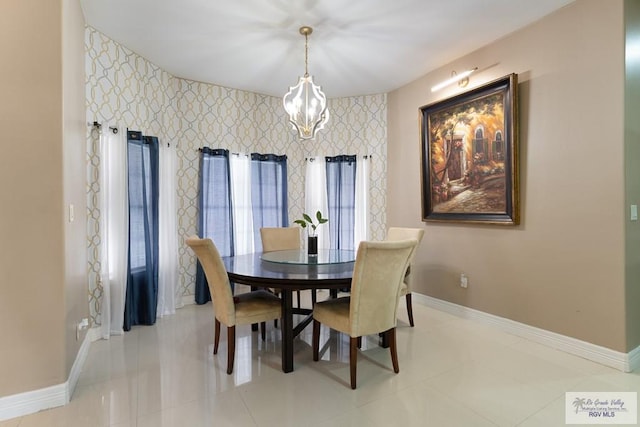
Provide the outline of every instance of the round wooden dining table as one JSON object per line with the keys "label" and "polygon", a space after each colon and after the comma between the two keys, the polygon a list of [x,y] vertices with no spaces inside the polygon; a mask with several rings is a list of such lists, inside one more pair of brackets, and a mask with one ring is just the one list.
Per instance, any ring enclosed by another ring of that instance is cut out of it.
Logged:
{"label": "round wooden dining table", "polygon": [[[293,353],[294,339],[312,320],[312,309],[292,307],[292,291],[327,289],[336,291],[340,289],[350,288],[356,253],[352,251],[338,250],[319,250],[317,255],[308,255],[306,250],[289,250],[222,257],[230,281],[241,284],[249,285],[254,288],[275,288],[281,290],[282,310],[281,328],[282,332],[282,370],[286,373],[294,371]],[[294,325],[294,314],[301,314],[306,316],[304,320]]]}

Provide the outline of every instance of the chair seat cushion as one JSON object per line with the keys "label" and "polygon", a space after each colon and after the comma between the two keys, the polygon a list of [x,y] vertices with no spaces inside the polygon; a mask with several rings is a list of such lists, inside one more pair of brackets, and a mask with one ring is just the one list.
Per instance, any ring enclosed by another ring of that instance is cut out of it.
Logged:
{"label": "chair seat cushion", "polygon": [[234,296],[234,301],[236,313],[236,324],[238,325],[258,323],[270,320],[281,318],[281,299],[265,290],[255,291],[244,293]]}
{"label": "chair seat cushion", "polygon": [[331,299],[315,303],[313,310],[313,318],[323,324],[335,330],[348,334],[350,334],[350,323],[349,319],[350,309],[350,297],[340,297],[342,298]]}

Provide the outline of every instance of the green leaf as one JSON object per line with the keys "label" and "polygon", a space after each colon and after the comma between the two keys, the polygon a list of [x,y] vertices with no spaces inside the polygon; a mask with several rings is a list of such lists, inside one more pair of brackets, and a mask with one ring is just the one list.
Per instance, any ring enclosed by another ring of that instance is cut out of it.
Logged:
{"label": "green leaf", "polygon": [[305,213],[303,213],[303,217],[307,222],[311,224],[312,222],[313,224],[313,221],[309,215]]}
{"label": "green leaf", "polygon": [[306,228],[307,224],[306,221],[302,220],[298,219],[300,220],[296,220],[293,222],[299,224],[302,228]]}
{"label": "green leaf", "polygon": [[319,224],[323,224],[329,221],[327,220],[329,219],[327,219],[321,218],[323,219],[319,219]]}

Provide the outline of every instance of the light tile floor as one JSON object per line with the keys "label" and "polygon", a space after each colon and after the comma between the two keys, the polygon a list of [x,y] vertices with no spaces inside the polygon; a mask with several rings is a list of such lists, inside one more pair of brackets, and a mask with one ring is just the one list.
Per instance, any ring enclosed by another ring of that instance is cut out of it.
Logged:
{"label": "light tile floor", "polygon": [[378,347],[376,337],[368,337],[358,358],[358,389],[354,391],[349,388],[349,338],[323,328],[321,342],[323,353],[320,362],[312,362],[310,325],[295,341],[295,372],[284,374],[281,370],[279,331],[269,324],[267,340],[263,342],[248,327],[238,327],[235,369],[232,375],[226,375],[226,333],[224,327],[218,356],[212,356],[213,316],[211,305],[183,307],[174,315],[159,319],[156,325],[137,327],[123,336],[93,343],[71,402],[65,406],[2,422],[0,427],[69,427],[116,426],[120,427],[275,426],[557,426],[565,425],[565,391],[640,391],[640,374],[622,372],[510,335],[487,326],[414,303],[416,328],[408,327],[405,306],[401,303],[397,333],[400,373],[393,374],[388,350]]}

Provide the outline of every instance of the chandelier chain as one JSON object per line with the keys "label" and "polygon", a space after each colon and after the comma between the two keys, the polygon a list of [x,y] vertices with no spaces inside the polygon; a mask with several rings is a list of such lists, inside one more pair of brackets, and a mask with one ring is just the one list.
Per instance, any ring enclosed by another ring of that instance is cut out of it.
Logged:
{"label": "chandelier chain", "polygon": [[308,35],[309,34],[305,33],[305,75],[303,76],[308,77]]}

